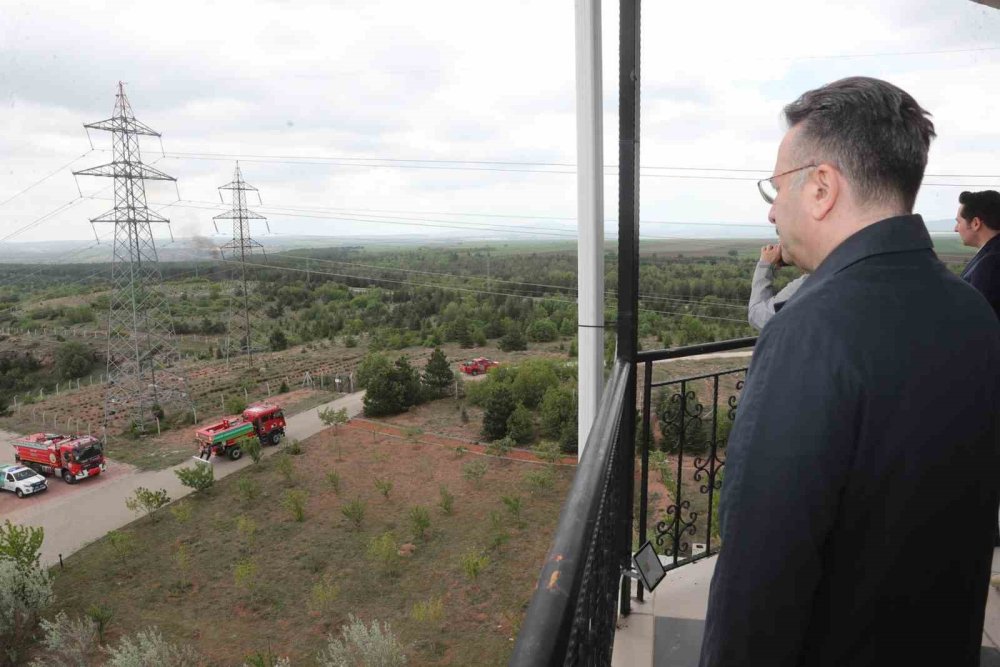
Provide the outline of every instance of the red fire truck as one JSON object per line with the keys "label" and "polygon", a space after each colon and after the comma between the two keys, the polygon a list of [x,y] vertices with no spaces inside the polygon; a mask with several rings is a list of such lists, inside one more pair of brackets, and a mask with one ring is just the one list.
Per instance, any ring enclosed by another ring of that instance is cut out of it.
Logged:
{"label": "red fire truck", "polygon": [[196,439],[202,453],[210,452],[217,456],[225,455],[234,461],[242,457],[242,446],[248,438],[258,438],[263,445],[277,445],[284,435],[286,423],[282,408],[276,404],[262,403],[247,407],[241,415],[227,417],[197,430]]}
{"label": "red fire truck", "polygon": [[460,365],[460,370],[464,373],[471,375],[477,375],[487,373],[489,369],[494,367],[499,366],[499,362],[494,361],[483,357],[464,362]]}
{"label": "red fire truck", "polygon": [[106,470],[106,463],[101,442],[97,438],[87,435],[69,435],[45,433],[36,433],[14,441],[15,461],[42,474],[52,474],[60,477],[69,484],[97,475]]}

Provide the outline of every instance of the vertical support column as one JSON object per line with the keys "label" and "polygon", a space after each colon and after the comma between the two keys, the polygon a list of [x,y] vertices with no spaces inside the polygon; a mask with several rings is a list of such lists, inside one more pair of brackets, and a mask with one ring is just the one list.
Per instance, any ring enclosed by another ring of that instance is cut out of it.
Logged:
{"label": "vertical support column", "polygon": [[[640,0],[620,0],[619,87],[619,218],[617,358],[628,366],[629,371],[619,430],[619,452],[615,462],[622,466],[625,487],[622,494],[621,525],[622,534],[618,545],[622,567],[629,568],[631,559],[632,513],[634,490],[635,413],[636,407],[636,360],[638,345],[639,209],[640,23]],[[630,579],[622,578],[620,597],[620,613],[626,616],[630,610]]]}
{"label": "vertical support column", "polygon": [[603,323],[604,265],[603,137],[601,0],[576,0],[576,69],[578,256],[578,453],[580,459],[599,406],[603,383],[604,340]]}

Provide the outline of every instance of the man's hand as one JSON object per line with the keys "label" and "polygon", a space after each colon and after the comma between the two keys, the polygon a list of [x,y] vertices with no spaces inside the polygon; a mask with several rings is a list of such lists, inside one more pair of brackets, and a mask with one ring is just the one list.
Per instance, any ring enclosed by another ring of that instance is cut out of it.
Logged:
{"label": "man's hand", "polygon": [[775,269],[779,268],[785,265],[782,257],[782,253],[780,244],[770,244],[762,247],[760,257],[761,261],[765,261],[772,265]]}

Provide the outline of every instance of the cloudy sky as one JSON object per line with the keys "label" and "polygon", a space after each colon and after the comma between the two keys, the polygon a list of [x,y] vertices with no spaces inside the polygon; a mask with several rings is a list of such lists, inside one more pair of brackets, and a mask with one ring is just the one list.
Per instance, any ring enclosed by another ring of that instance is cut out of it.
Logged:
{"label": "cloudy sky", "polygon": [[[237,156],[247,181],[259,188],[272,232],[346,237],[377,234],[500,235],[520,228],[526,238],[572,238],[575,227],[574,5],[568,0],[521,2],[366,0],[338,1],[117,3],[0,1],[0,242],[94,238],[88,219],[110,208],[110,180],[80,177],[80,193],[70,172],[110,161],[110,134],[92,131],[93,150],[81,124],[110,117],[118,80],[122,80],[138,119],[161,132],[165,158],[156,139],[143,143],[143,160],[178,178],[178,184],[148,183],[148,196],[172,221],[175,236],[211,235],[219,198],[216,187],[230,181]],[[645,237],[770,235],[766,212],[753,181],[769,174],[781,134],[780,108],[805,90],[851,74],[877,76],[901,85],[933,113],[939,135],[917,209],[928,219],[952,218],[960,189],[997,188],[1000,179],[1000,12],[965,0],[849,0],[832,7],[796,1],[684,3],[646,1],[643,8],[642,232]],[[616,214],[618,3],[605,2],[603,22],[607,228]],[[106,239],[113,231],[105,224],[97,232]]]}

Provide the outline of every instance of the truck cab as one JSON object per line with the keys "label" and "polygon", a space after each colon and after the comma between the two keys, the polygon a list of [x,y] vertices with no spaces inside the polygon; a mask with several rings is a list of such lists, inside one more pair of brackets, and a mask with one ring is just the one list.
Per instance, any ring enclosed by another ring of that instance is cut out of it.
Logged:
{"label": "truck cab", "polygon": [[277,405],[269,403],[259,403],[247,407],[242,414],[243,418],[254,425],[254,429],[262,444],[267,445],[277,445],[284,436],[286,423],[282,408]]}
{"label": "truck cab", "polygon": [[2,465],[0,469],[0,490],[11,491],[20,498],[47,490],[47,483],[45,478],[27,467],[16,465]]}

